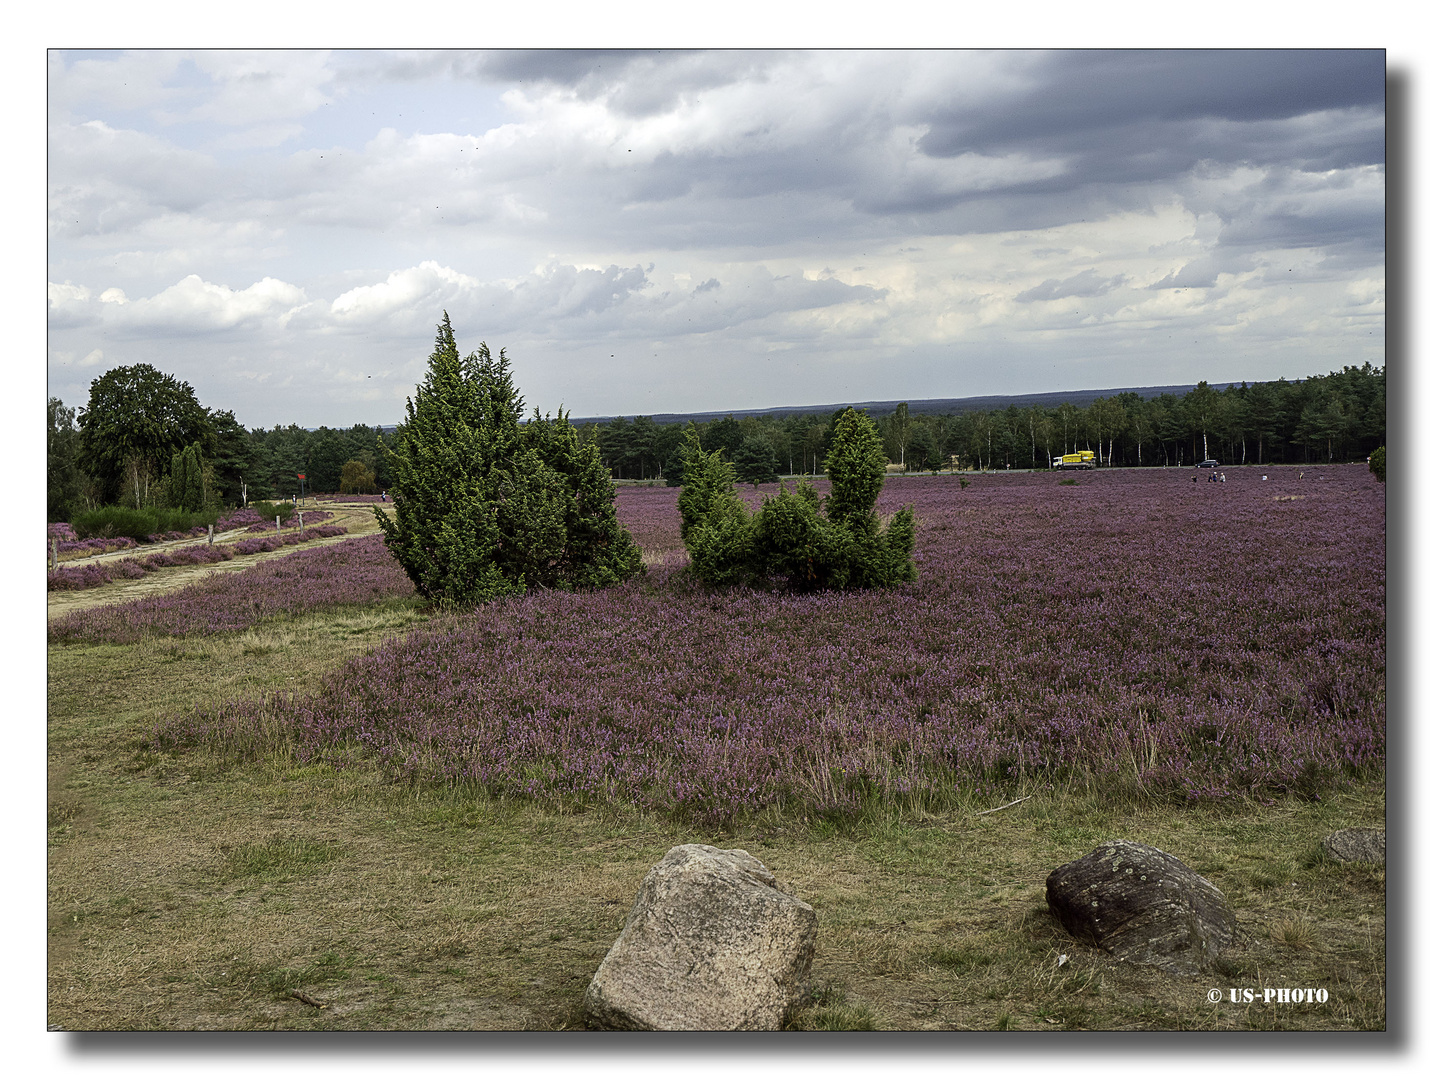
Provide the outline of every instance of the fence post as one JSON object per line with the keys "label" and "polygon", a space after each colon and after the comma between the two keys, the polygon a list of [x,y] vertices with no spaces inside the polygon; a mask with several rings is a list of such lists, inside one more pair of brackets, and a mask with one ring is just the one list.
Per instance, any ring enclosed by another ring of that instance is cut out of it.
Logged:
{"label": "fence post", "polygon": [[281,532],[280,516],[276,515],[275,521],[276,525],[276,532]]}
{"label": "fence post", "polygon": [[298,516],[298,529],[301,534],[303,527],[303,515],[300,511],[297,516]]}
{"label": "fence post", "polygon": [[208,528],[208,542],[209,546],[212,546],[214,541],[214,525],[210,524]]}
{"label": "fence post", "polygon": [[57,571],[58,567],[58,540],[52,538],[51,543],[51,571]]}

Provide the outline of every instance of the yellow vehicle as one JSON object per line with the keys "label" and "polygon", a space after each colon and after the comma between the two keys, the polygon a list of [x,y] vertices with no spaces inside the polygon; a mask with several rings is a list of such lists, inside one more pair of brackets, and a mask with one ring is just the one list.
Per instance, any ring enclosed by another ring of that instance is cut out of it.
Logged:
{"label": "yellow vehicle", "polygon": [[1079,469],[1095,469],[1095,452],[1088,450],[1084,450],[1064,455],[1054,460],[1053,468],[1058,470]]}

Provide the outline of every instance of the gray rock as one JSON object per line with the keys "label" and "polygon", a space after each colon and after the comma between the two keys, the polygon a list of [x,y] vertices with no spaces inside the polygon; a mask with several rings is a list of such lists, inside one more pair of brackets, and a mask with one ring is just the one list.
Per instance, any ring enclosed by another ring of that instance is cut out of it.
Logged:
{"label": "gray rock", "polygon": [[1385,863],[1385,831],[1371,828],[1350,828],[1333,832],[1322,841],[1322,849],[1334,860],[1342,862],[1367,862],[1381,865]]}
{"label": "gray rock", "polygon": [[1203,970],[1235,939],[1235,919],[1222,892],[1175,857],[1153,847],[1123,840],[1106,841],[1085,857],[1055,869],[1046,879],[1047,903],[1065,928],[1076,938],[1103,948],[1122,960],[1187,975]]}
{"label": "gray rock", "polygon": [[809,905],[779,890],[774,876],[747,852],[694,844],[675,847],[645,876],[620,936],[604,958],[586,992],[584,1003],[590,1027],[648,1030],[780,1030],[792,1010],[808,995],[816,938],[816,914]]}

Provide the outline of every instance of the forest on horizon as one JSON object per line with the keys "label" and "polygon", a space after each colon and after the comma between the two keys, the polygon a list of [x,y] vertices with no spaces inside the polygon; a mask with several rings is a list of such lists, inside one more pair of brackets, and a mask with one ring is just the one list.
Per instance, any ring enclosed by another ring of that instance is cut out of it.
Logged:
{"label": "forest on horizon", "polygon": [[[909,471],[1048,468],[1061,454],[1089,449],[1102,467],[1158,467],[1192,465],[1210,455],[1227,464],[1294,464],[1362,460],[1386,441],[1385,371],[1368,364],[1301,379],[1211,386],[1203,381],[1182,395],[1163,393],[1147,398],[1129,390],[1079,406],[1071,402],[942,413],[919,412],[902,403],[883,415],[871,415],[880,431],[888,461]],[[246,428],[230,413],[202,408],[187,385],[148,368],[149,376],[180,402],[187,426],[177,446],[198,445],[217,501],[229,506],[257,499],[284,499],[304,492],[383,491],[391,484],[385,448],[393,446],[393,430],[356,424],[350,428]],[[583,442],[595,442],[614,479],[681,483],[681,443],[688,426],[695,425],[704,450],[721,449],[744,482],[770,482],[782,475],[820,474],[840,409],[827,413],[770,412],[664,424],[647,415],[577,425]],[[90,403],[82,409],[49,399],[47,439],[48,509],[51,522],[109,501],[139,498],[120,481],[101,482],[97,463],[85,458],[85,412],[96,409],[96,389],[116,372],[111,372],[92,383]]]}

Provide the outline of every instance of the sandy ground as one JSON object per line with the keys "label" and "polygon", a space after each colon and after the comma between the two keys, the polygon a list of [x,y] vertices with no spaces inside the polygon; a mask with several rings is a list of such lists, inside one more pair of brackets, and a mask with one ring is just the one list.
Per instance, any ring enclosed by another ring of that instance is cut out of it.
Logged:
{"label": "sandy ground", "polygon": [[[305,509],[305,515],[315,508],[329,511],[334,516],[317,524],[338,524],[349,530],[344,536],[311,541],[302,545],[288,546],[276,551],[237,557],[222,563],[162,568],[139,579],[119,581],[90,589],[48,592],[48,620],[77,611],[107,604],[120,603],[177,590],[210,575],[242,571],[264,560],[281,557],[298,550],[331,544],[378,531],[371,504],[322,503]],[[93,562],[105,562],[209,543],[207,537],[152,544],[77,560],[63,560],[61,566],[78,566]],[[233,543],[253,535],[241,529],[215,535],[215,543]]]}

